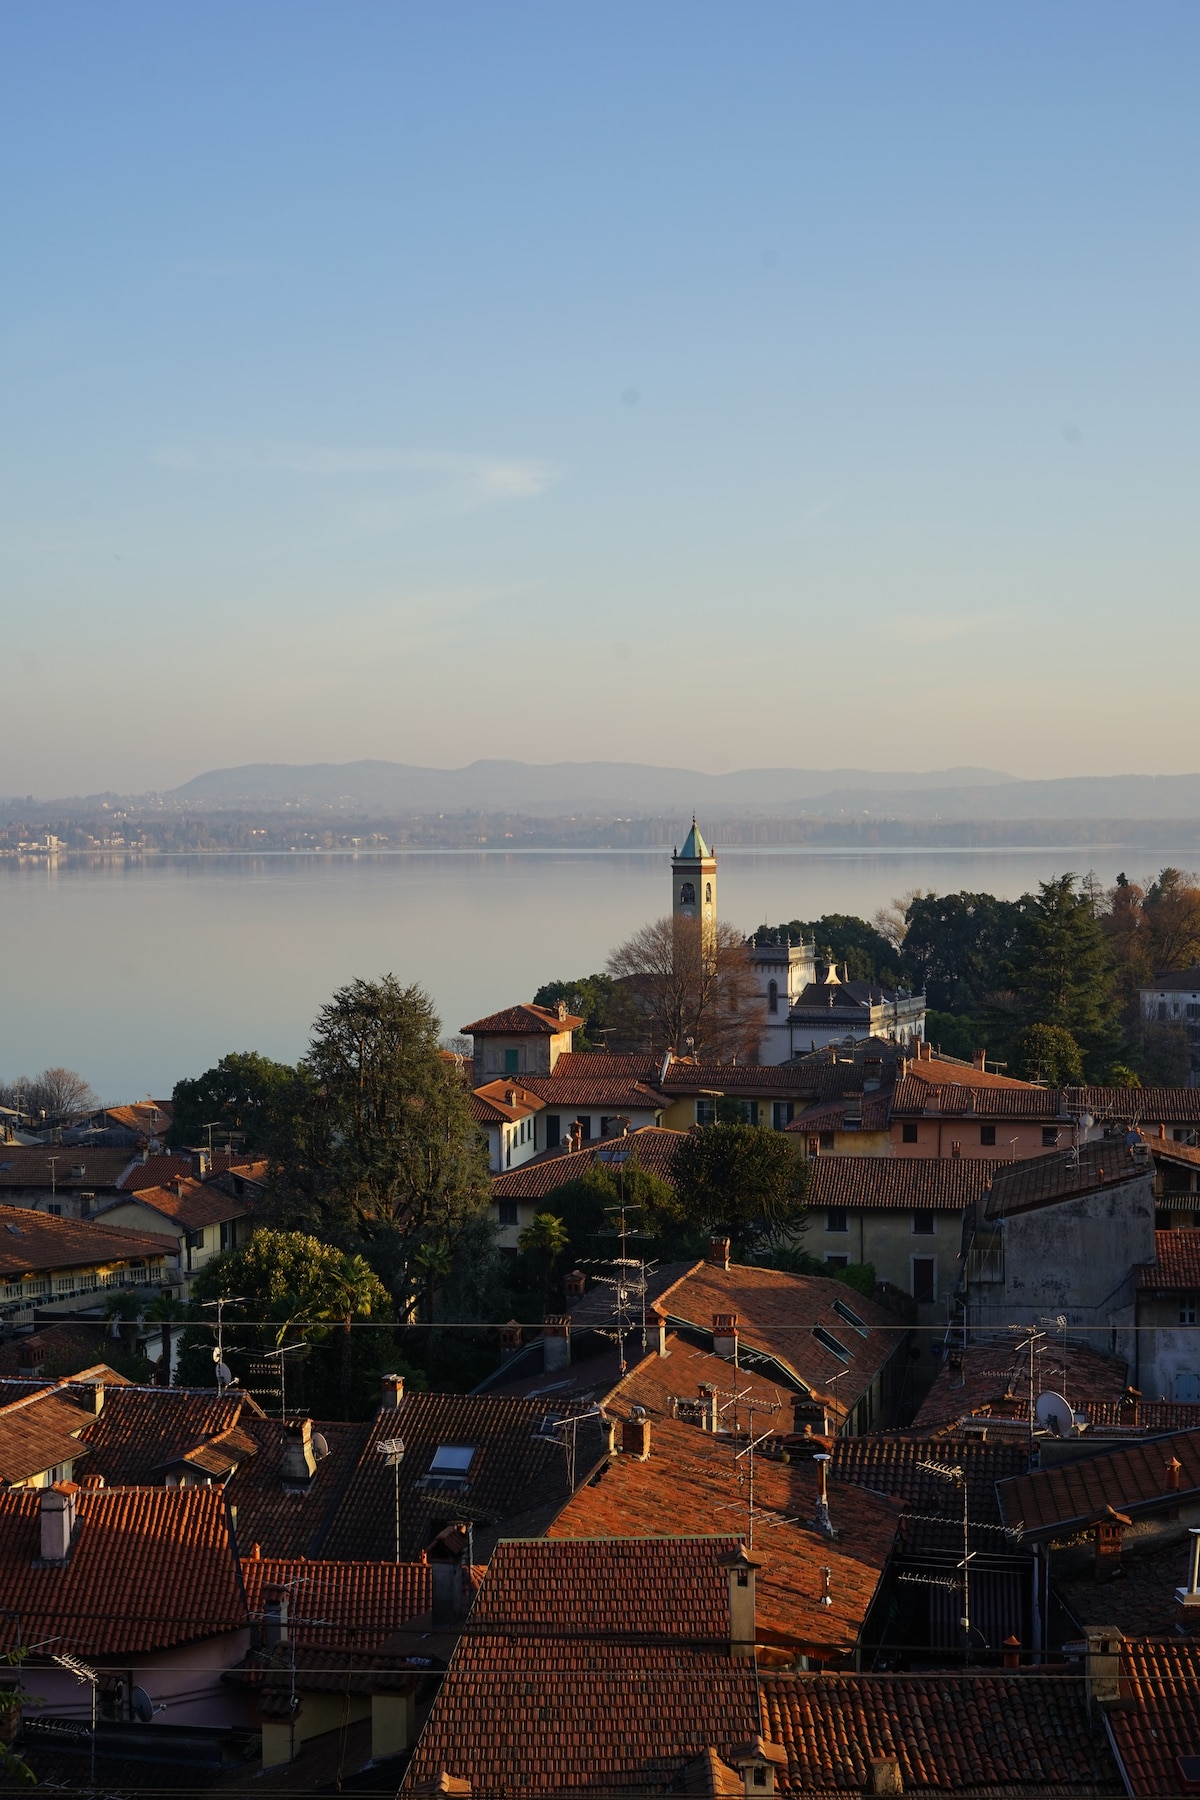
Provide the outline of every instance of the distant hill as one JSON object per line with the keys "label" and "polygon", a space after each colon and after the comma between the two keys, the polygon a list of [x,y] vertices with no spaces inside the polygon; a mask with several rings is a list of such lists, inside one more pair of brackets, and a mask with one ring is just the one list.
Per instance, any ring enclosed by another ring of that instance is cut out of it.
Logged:
{"label": "distant hill", "polygon": [[474,811],[560,814],[578,810],[641,815],[710,808],[807,812],[824,811],[827,798],[836,794],[839,812],[860,792],[894,796],[887,810],[894,813],[903,796],[931,790],[982,790],[1012,784],[1014,777],[988,769],[958,768],[924,773],[856,770],[749,769],[722,775],[629,763],[602,762],[537,764],[486,759],[459,769],[440,769],[382,761],[306,765],[254,764],[206,772],[164,796],[176,805],[211,808],[331,807],[379,812]]}

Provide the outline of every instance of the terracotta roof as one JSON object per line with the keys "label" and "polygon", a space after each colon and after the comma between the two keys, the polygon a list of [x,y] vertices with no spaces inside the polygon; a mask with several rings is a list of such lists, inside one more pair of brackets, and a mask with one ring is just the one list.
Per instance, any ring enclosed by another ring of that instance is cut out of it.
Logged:
{"label": "terracotta roof", "polygon": [[845,1093],[862,1091],[864,1072],[861,1064],[816,1065],[803,1063],[768,1065],[693,1062],[686,1060],[672,1061],[660,1084],[656,1068],[650,1078],[666,1093],[672,1095],[697,1093],[705,1089],[718,1089],[731,1096],[742,1095],[793,1098],[833,1099]]}
{"label": "terracotta roof", "polygon": [[130,1163],[129,1149],[86,1146],[0,1144],[0,1189],[35,1189],[49,1191],[53,1188],[71,1194],[81,1191],[116,1190],[119,1179]]}
{"label": "terracotta roof", "polygon": [[942,1438],[838,1437],[832,1444],[832,1473],[842,1482],[899,1500],[906,1510],[900,1545],[906,1554],[943,1553],[962,1555],[961,1490],[957,1485],[931,1473],[922,1464],[960,1467],[965,1473],[974,1550],[984,1562],[1015,1553],[1016,1545],[1005,1535],[996,1494],[996,1481],[1024,1473],[1028,1467],[1028,1447],[1022,1443],[969,1441],[958,1443]]}
{"label": "terracotta roof", "polygon": [[130,1129],[154,1134],[163,1131],[169,1127],[173,1119],[173,1100],[141,1102],[111,1107],[102,1109],[100,1116],[113,1123]]}
{"label": "terracotta roof", "polygon": [[[18,1614],[23,1643],[55,1638],[55,1647],[86,1657],[137,1654],[187,1644],[246,1624],[247,1614],[228,1533],[224,1496],[219,1490],[144,1488],[76,1493],[77,1520],[70,1556],[61,1565],[40,1562],[40,1489],[0,1493],[0,1589],[7,1605]],[[11,1613],[0,1612],[0,1641],[7,1647],[17,1642],[18,1621]]]}
{"label": "terracotta roof", "polygon": [[[735,1264],[727,1270],[706,1261],[695,1266],[652,1304],[656,1315],[711,1335],[715,1315],[737,1313],[742,1347],[772,1357],[793,1379],[795,1384],[819,1395],[835,1397],[838,1410],[848,1413],[904,1337],[907,1329],[882,1307],[833,1280]],[[844,1359],[814,1335],[817,1330],[833,1338],[847,1354]],[[850,1311],[863,1324],[860,1332],[837,1306]]]}
{"label": "terracotta roof", "polygon": [[674,1156],[679,1143],[686,1133],[647,1125],[623,1137],[591,1140],[578,1151],[549,1151],[493,1178],[492,1198],[538,1199],[579,1178],[595,1165],[604,1166],[602,1153],[608,1154],[617,1149],[628,1149],[638,1166],[669,1183],[673,1183]]}
{"label": "terracotta roof", "polygon": [[[75,1321],[40,1325],[33,1337],[11,1338],[0,1346],[0,1376],[28,1376],[22,1359],[24,1352],[33,1351],[38,1359],[70,1369],[73,1374],[80,1374],[96,1366],[97,1358],[102,1357],[112,1345],[107,1321],[97,1320],[90,1322]],[[106,1368],[100,1378],[124,1385],[128,1379]]]}
{"label": "terracotta roof", "polygon": [[1092,1796],[1119,1792],[1115,1770],[1102,1733],[1093,1729],[1082,1684],[1028,1670],[1016,1673],[950,1670],[917,1675],[766,1676],[761,1681],[763,1734],[786,1747],[788,1767],[780,1788],[785,1795],[871,1792],[873,1758],[896,1756],[904,1792],[930,1793]]}
{"label": "terracotta roof", "polygon": [[603,1108],[616,1112],[627,1110],[662,1110],[668,1103],[661,1091],[646,1082],[607,1070],[584,1073],[573,1067],[562,1068],[569,1058],[564,1055],[559,1058],[553,1074],[522,1076],[522,1085],[547,1107],[561,1110]]}
{"label": "terracotta roof", "polygon": [[1022,1120],[1061,1124],[1065,1122],[1060,1093],[1056,1090],[1029,1086],[986,1086],[954,1081],[936,1083],[910,1071],[893,1089],[892,1112],[896,1118],[946,1117],[979,1119],[983,1121]]}
{"label": "terracotta roof", "polygon": [[864,1131],[882,1131],[887,1129],[890,1113],[890,1089],[863,1095],[861,1099],[847,1098],[819,1102],[799,1113],[785,1129],[797,1133],[807,1133],[853,1129]]}
{"label": "terracotta roof", "polygon": [[914,1079],[941,1085],[949,1084],[965,1086],[975,1089],[1039,1090],[1037,1084],[982,1069],[957,1059],[934,1055],[927,1057],[922,1056],[908,1063],[908,1075]]}
{"label": "terracotta roof", "polygon": [[472,1793],[481,1797],[514,1792],[547,1797],[582,1788],[661,1793],[710,1741],[723,1759],[758,1730],[759,1711],[752,1665],[729,1658],[727,1577],[720,1558],[737,1550],[734,1536],[692,1539],[508,1542],[499,1545],[401,1788],[402,1796],[445,1773],[470,1782]]}
{"label": "terracotta roof", "polygon": [[[651,1416],[650,1456],[644,1461],[623,1452],[607,1460],[598,1476],[581,1485],[550,1528],[551,1539],[621,1539],[633,1534],[691,1536],[745,1526],[744,1458],[735,1461],[735,1449],[746,1442],[750,1421],[747,1399],[736,1408],[728,1398],[734,1388],[782,1406],[774,1421],[777,1431],[791,1433],[790,1396],[712,1357],[690,1358],[679,1344],[669,1358],[648,1357],[606,1398],[605,1411],[625,1419],[638,1404]],[[830,1500],[838,1536],[835,1543],[814,1528],[817,1488],[814,1445],[787,1464],[761,1452],[755,1459],[756,1551],[763,1564],[758,1581],[758,1641],[835,1659],[853,1650],[882,1579],[897,1532],[899,1509],[883,1499],[847,1488]],[[688,1416],[701,1381],[719,1384],[720,1432],[706,1431]],[[772,1415],[759,1412],[753,1417],[756,1436],[772,1426]],[[827,1605],[824,1573],[830,1570]]]}
{"label": "terracotta roof", "polygon": [[[1008,1339],[971,1345],[943,1362],[910,1427],[914,1436],[956,1431],[963,1419],[992,1417],[1004,1420],[1028,1420],[1028,1358]],[[1128,1367],[1122,1359],[1104,1355],[1083,1344],[1066,1343],[1048,1334],[1036,1359],[1036,1392],[1050,1390],[1064,1394],[1074,1409],[1091,1412],[1098,1402],[1118,1403],[1127,1390]]]}
{"label": "terracotta roof", "polygon": [[1131,1153],[1122,1143],[1091,1143],[1074,1150],[1064,1150],[1010,1164],[995,1175],[985,1207],[986,1219],[1001,1218],[1051,1205],[1066,1199],[1139,1180],[1144,1182],[1149,1195],[1153,1173],[1148,1156]]}
{"label": "terracotta roof", "polygon": [[[250,1616],[260,1616],[281,1590],[290,1586],[293,1597],[289,1609],[299,1647],[342,1646],[364,1651],[382,1648],[401,1625],[432,1608],[432,1570],[428,1563],[344,1561],[310,1561],[305,1558],[242,1557],[241,1569]],[[331,1624],[317,1624],[315,1620],[332,1620]]]}
{"label": "terracotta roof", "polygon": [[[1106,1516],[1109,1506],[1131,1516],[1179,1506],[1200,1491],[1200,1434],[1199,1430],[1146,1439],[1051,1468],[1034,1471],[999,1483],[998,1496],[1005,1524],[1021,1527],[1027,1538],[1055,1536],[1090,1524]],[[1173,1488],[1171,1464],[1177,1461],[1180,1465]]]}
{"label": "terracotta roof", "polygon": [[807,1199],[810,1208],[840,1208],[882,1210],[962,1212],[963,1208],[979,1198],[993,1175],[1007,1164],[997,1159],[894,1157],[862,1157],[850,1155],[821,1155],[812,1164]]}
{"label": "terracotta roof", "polygon": [[1188,1585],[1190,1543],[1185,1540],[1147,1549],[1126,1538],[1118,1577],[1115,1570],[1109,1579],[1098,1579],[1093,1565],[1065,1580],[1052,1566],[1054,1592],[1081,1632],[1089,1626],[1115,1627],[1127,1636],[1174,1635],[1180,1610],[1175,1601],[1175,1588]]}
{"label": "terracotta roof", "polygon": [[311,1480],[302,1486],[283,1482],[286,1435],[282,1422],[274,1418],[242,1417],[238,1427],[256,1446],[257,1454],[243,1460],[227,1482],[228,1499],[238,1510],[238,1540],[244,1551],[257,1542],[264,1556],[290,1558],[318,1557],[327,1529],[357,1467],[372,1430],[370,1423],[314,1422],[313,1431],[324,1436],[330,1455],[318,1460]]}
{"label": "terracotta roof", "polygon": [[123,1205],[139,1205],[147,1207],[176,1226],[181,1233],[198,1230],[207,1225],[241,1217],[247,1212],[247,1200],[233,1197],[214,1185],[189,1178],[180,1181],[178,1190],[175,1185],[149,1187],[131,1192],[106,1203],[93,1214],[95,1221],[103,1220],[113,1207]]}
{"label": "terracotta roof", "polygon": [[64,1269],[151,1259],[159,1261],[174,1252],[161,1234],[143,1234],[117,1227],[103,1227],[92,1222],[45,1214],[28,1208],[0,1206],[0,1276],[9,1281],[34,1271]]}
{"label": "terracotta roof", "polygon": [[510,1035],[527,1034],[550,1035],[582,1028],[583,1019],[566,1013],[560,1016],[556,1009],[539,1006],[532,1003],[522,1003],[474,1021],[460,1028],[465,1035]]}
{"label": "terracotta roof", "polygon": [[[200,1165],[197,1156],[191,1151],[157,1153],[148,1157],[138,1156],[128,1162],[117,1184],[121,1191],[137,1191],[146,1188],[173,1184],[176,1177],[194,1178]],[[231,1171],[253,1178],[253,1172],[266,1170],[265,1160],[247,1157],[245,1153],[214,1150],[211,1156],[209,1172],[203,1179],[210,1182]]]}
{"label": "terracotta roof", "polygon": [[472,1117],[479,1122],[515,1122],[543,1109],[544,1102],[512,1078],[496,1080],[474,1090],[471,1097]]}
{"label": "terracotta roof", "polygon": [[0,1409],[0,1483],[18,1484],[59,1465],[87,1456],[86,1446],[76,1440],[76,1435],[92,1416],[53,1387],[10,1399]]}
{"label": "terracotta roof", "polygon": [[1200,1125],[1200,1087],[1123,1087],[1111,1088],[1091,1086],[1064,1090],[1064,1101],[1068,1110],[1075,1112],[1090,1112],[1094,1115],[1132,1124]]}
{"label": "terracotta roof", "polygon": [[1193,1785],[1183,1780],[1178,1758],[1200,1755],[1200,1645],[1187,1641],[1149,1642],[1143,1640],[1126,1644],[1122,1650],[1120,1689],[1122,1698],[1133,1706],[1115,1708],[1106,1713],[1106,1721],[1129,1791],[1138,1800],[1152,1800],[1193,1791]]}
{"label": "terracotta roof", "polygon": [[88,1472],[102,1475],[109,1488],[162,1483],[166,1469],[202,1444],[222,1437],[258,1409],[247,1396],[234,1393],[220,1395],[214,1390],[164,1389],[129,1385],[105,1391],[103,1409],[88,1420],[80,1437],[90,1450]]}
{"label": "terracotta roof", "polygon": [[[398,1408],[383,1408],[372,1422],[356,1466],[319,1548],[323,1558],[369,1557],[383,1559],[394,1555],[394,1475],[374,1448],[378,1440],[401,1437],[407,1449],[400,1470],[402,1558],[414,1559],[447,1524],[460,1519],[475,1522],[477,1559],[485,1555],[485,1547],[512,1519],[544,1511],[547,1522],[569,1495],[561,1436],[542,1434],[542,1423],[553,1404],[544,1399],[444,1393],[406,1393]],[[470,1447],[475,1453],[464,1480],[445,1479],[430,1469],[441,1445]],[[578,1429],[577,1462],[580,1475],[598,1459],[601,1432],[595,1418]]]}
{"label": "terracotta roof", "polygon": [[1141,1290],[1161,1291],[1200,1290],[1200,1230],[1193,1229],[1155,1231],[1156,1261],[1140,1267],[1137,1284]]}

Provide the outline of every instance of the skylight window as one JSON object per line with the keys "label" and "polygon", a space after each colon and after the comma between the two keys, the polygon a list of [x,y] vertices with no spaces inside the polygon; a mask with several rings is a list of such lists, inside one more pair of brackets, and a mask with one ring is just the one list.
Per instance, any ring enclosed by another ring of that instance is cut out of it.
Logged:
{"label": "skylight window", "polygon": [[843,1362],[848,1363],[851,1359],[851,1352],[843,1345],[829,1332],[819,1325],[812,1328],[812,1336],[827,1350]]}
{"label": "skylight window", "polygon": [[868,1335],[868,1327],[848,1304],[839,1299],[835,1299],[832,1304],[834,1312],[864,1338]]}
{"label": "skylight window", "polygon": [[476,1452],[473,1446],[444,1444],[438,1446],[430,1465],[429,1475],[443,1479],[465,1480]]}

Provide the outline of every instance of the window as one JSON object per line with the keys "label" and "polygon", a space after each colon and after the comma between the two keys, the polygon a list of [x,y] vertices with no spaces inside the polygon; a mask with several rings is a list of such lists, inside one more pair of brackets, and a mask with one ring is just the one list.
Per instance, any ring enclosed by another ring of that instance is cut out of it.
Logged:
{"label": "window", "polygon": [[774,1129],[782,1130],[792,1123],[794,1115],[794,1102],[790,1101],[782,1102],[772,1102],[772,1121]]}
{"label": "window", "polygon": [[838,1253],[826,1252],[824,1259],[825,1266],[830,1269],[837,1270],[843,1270],[849,1266],[849,1256],[845,1253]]}
{"label": "window", "polygon": [[712,885],[710,881],[705,884],[705,900],[708,905],[712,905],[713,894]]}
{"label": "window", "polygon": [[546,1149],[556,1148],[560,1145],[561,1120],[559,1115],[548,1114],[546,1118]]}
{"label": "window", "polygon": [[694,884],[690,882],[683,882],[680,888],[680,904],[686,906],[695,904],[696,897]]}
{"label": "window", "polygon": [[52,1202],[47,1204],[47,1212],[52,1215],[59,1216],[62,1214],[62,1203]]}
{"label": "window", "polygon": [[773,1015],[778,1013],[778,1003],[779,995],[777,982],[773,979],[768,982],[768,1012]]}
{"label": "window", "polygon": [[202,1249],[204,1246],[204,1231],[202,1227],[201,1229],[188,1233],[186,1239],[186,1244],[188,1249]]}
{"label": "window", "polygon": [[918,1127],[916,1123],[904,1123],[902,1127],[902,1141],[906,1144],[916,1144],[918,1141]]}
{"label": "window", "polygon": [[985,1125],[980,1127],[980,1142],[981,1146],[994,1146],[996,1143],[996,1127],[993,1125],[989,1126]]}
{"label": "window", "polygon": [[511,1140],[510,1135],[507,1131],[503,1131],[503,1139],[505,1150],[505,1168],[511,1168]]}
{"label": "window", "polygon": [[811,1335],[823,1347],[843,1362],[848,1364],[851,1359],[851,1353],[844,1345],[822,1326],[818,1325],[813,1327]]}
{"label": "window", "polygon": [[935,1221],[934,1214],[929,1211],[916,1211],[912,1217],[912,1234],[917,1235],[933,1235],[935,1231]]}
{"label": "window", "polygon": [[833,1303],[833,1309],[836,1314],[862,1337],[867,1337],[869,1328],[847,1303],[839,1299],[835,1299]]}
{"label": "window", "polygon": [[1157,1005],[1157,1017],[1160,1022],[1166,1022],[1168,1014],[1166,1000],[1160,1000]]}
{"label": "window", "polygon": [[818,1134],[818,1149],[822,1151],[833,1151],[835,1148],[835,1132],[822,1132]]}
{"label": "window", "polygon": [[516,1200],[501,1200],[497,1202],[498,1216],[498,1222],[501,1227],[515,1227],[519,1225],[519,1206]]}
{"label": "window", "polygon": [[1183,1325],[1195,1325],[1197,1321],[1197,1296],[1193,1293],[1185,1293],[1180,1296],[1179,1307],[1179,1323]]}
{"label": "window", "polygon": [[936,1263],[933,1257],[914,1256],[910,1258],[912,1276],[912,1298],[918,1304],[932,1304],[936,1299]]}
{"label": "window", "polygon": [[699,1097],[696,1101],[696,1123],[701,1126],[710,1126],[716,1124],[716,1100],[712,1097]]}
{"label": "window", "polygon": [[825,1224],[826,1233],[846,1234],[849,1230],[847,1209],[834,1207],[826,1209]]}
{"label": "window", "polygon": [[222,1253],[235,1248],[235,1221],[225,1221],[220,1224],[220,1246]]}
{"label": "window", "polygon": [[476,1451],[472,1446],[446,1444],[438,1446],[430,1465],[429,1474],[440,1479],[465,1481]]}
{"label": "window", "polygon": [[519,1071],[520,1052],[518,1047],[505,1047],[503,1054],[504,1075],[516,1075]]}
{"label": "window", "polygon": [[1047,1126],[1042,1128],[1042,1147],[1047,1148],[1053,1148],[1057,1146],[1059,1135],[1058,1127]]}

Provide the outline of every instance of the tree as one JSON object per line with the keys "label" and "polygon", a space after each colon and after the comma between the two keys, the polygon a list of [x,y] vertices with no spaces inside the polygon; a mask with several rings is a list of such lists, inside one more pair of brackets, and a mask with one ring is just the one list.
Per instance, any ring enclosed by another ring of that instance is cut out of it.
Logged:
{"label": "tree", "polygon": [[[24,1760],[12,1750],[6,1739],[11,1733],[5,1732],[0,1737],[0,1772],[10,1781],[33,1787],[38,1779],[34,1772]],[[19,1721],[21,1708],[28,1703],[28,1698],[18,1682],[13,1682],[11,1678],[0,1676],[0,1724]],[[29,1651],[19,1646],[0,1654],[0,1666],[9,1669],[18,1668],[27,1657]]]}
{"label": "tree", "polygon": [[402,987],[390,973],[377,982],[357,980],[337,991],[319,1013],[303,1068],[311,1084],[311,1097],[282,1156],[281,1189],[286,1209],[305,1211],[325,1231],[375,1242],[391,1234],[399,1238],[402,1263],[426,1239],[452,1246],[463,1222],[490,1203],[486,1158],[470,1113],[470,1094],[454,1063],[439,1051],[440,1024],[427,995],[418,986]]}
{"label": "tree", "polygon": [[1010,1062],[1010,1072],[1019,1078],[1044,1082],[1048,1087],[1079,1086],[1084,1082],[1083,1056],[1079,1046],[1070,1033],[1060,1026],[1037,1023],[1021,1028],[1014,1040]]}
{"label": "tree", "polygon": [[61,1066],[44,1069],[37,1077],[21,1076],[0,1086],[0,1103],[31,1116],[43,1113],[51,1117],[64,1117],[93,1110],[98,1104],[97,1096],[83,1075]]}
{"label": "tree", "polygon": [[521,1254],[528,1257],[537,1270],[540,1288],[547,1288],[553,1275],[555,1264],[570,1244],[570,1235],[563,1220],[546,1210],[535,1214],[529,1226],[520,1232],[518,1243]]}
{"label": "tree", "polygon": [[1076,1040],[1095,1079],[1100,1075],[1115,1051],[1117,1036],[1112,968],[1104,935],[1087,897],[1078,890],[1075,877],[1069,874],[1040,883],[1037,894],[1021,896],[1019,941],[1006,968],[1014,998],[1015,1021],[1019,1024],[1042,1024],[1059,1027]]}
{"label": "tree", "polygon": [[576,1030],[572,1040],[574,1049],[585,1051],[606,1048],[609,1035],[614,1032],[627,1035],[632,1022],[628,1000],[610,974],[598,973],[571,981],[553,981],[543,984],[534,995],[534,1004],[552,1008],[562,1001],[572,1015],[583,1019],[583,1026]]}
{"label": "tree", "polygon": [[643,1041],[656,1055],[669,1048],[680,1054],[706,1059],[754,1061],[758,1053],[761,1025],[747,949],[741,935],[728,924],[707,925],[666,916],[643,927],[609,956],[608,971],[622,986],[638,1016]]}
{"label": "tree", "polygon": [[364,1258],[358,1254],[350,1255],[342,1254],[336,1266],[326,1273],[330,1291],[326,1316],[339,1322],[341,1327],[340,1385],[343,1419],[350,1419],[352,1372],[352,1328],[355,1318],[367,1319],[378,1311],[381,1293],[385,1292],[379,1279]]}
{"label": "tree", "polygon": [[190,1318],[190,1308],[185,1302],[160,1293],[146,1309],[145,1316],[146,1320],[161,1323],[161,1357],[159,1371],[159,1385],[170,1388],[172,1378],[171,1374],[172,1326]]}
{"label": "tree", "polygon": [[900,958],[893,943],[873,925],[856,916],[833,913],[809,922],[794,920],[774,928],[763,926],[757,936],[785,938],[790,942],[811,941],[815,943],[817,955],[848,970],[848,978],[892,986],[899,982],[901,970]]}
{"label": "tree", "polygon": [[901,967],[907,984],[915,991],[925,991],[929,1007],[972,1020],[982,1018],[993,996],[1007,985],[1009,964],[1019,943],[1022,917],[1019,903],[998,900],[992,895],[964,891],[957,894],[916,896],[908,908]]}
{"label": "tree", "polygon": [[764,1241],[797,1237],[804,1228],[809,1166],[786,1135],[742,1124],[719,1124],[689,1133],[677,1145],[672,1172],[679,1207],[689,1219],[711,1231],[728,1231],[742,1254]]}
{"label": "tree", "polygon": [[302,1071],[251,1051],[226,1054],[216,1065],[195,1078],[179,1080],[172,1095],[173,1116],[166,1142],[173,1147],[202,1146],[210,1139],[209,1126],[218,1137],[236,1137],[244,1149],[268,1154],[280,1149],[299,1112],[311,1095],[311,1086]]}

